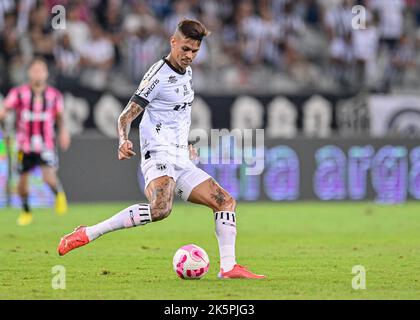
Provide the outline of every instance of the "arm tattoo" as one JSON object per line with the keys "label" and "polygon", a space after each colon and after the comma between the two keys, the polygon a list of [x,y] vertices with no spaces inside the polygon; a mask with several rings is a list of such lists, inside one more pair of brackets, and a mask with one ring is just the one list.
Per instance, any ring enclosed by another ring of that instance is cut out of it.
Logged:
{"label": "arm tattoo", "polygon": [[141,106],[136,103],[132,101],[130,101],[120,115],[118,119],[118,133],[120,141],[129,139],[128,138],[128,136],[130,129],[131,124],[134,119],[144,110]]}

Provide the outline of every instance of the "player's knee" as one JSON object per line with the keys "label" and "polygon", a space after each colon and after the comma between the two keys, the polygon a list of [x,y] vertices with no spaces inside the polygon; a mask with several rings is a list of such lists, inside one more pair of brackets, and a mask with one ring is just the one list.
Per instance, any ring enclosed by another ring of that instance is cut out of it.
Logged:
{"label": "player's knee", "polygon": [[222,202],[218,202],[215,209],[217,210],[215,211],[229,211],[234,212],[236,208],[236,200],[229,194],[227,194],[227,196],[225,198]]}
{"label": "player's knee", "polygon": [[17,187],[17,191],[19,195],[19,196],[23,196],[27,194],[26,193],[25,191],[26,191],[23,187],[19,186]]}
{"label": "player's knee", "polygon": [[19,183],[17,187],[17,191],[19,195],[20,196],[24,196],[28,195],[29,191],[27,185],[26,187],[25,183]]}
{"label": "player's knee", "polygon": [[166,202],[168,203],[161,203],[160,205],[152,204],[151,207],[151,213],[152,221],[158,221],[162,220],[166,218],[170,215],[172,208],[172,203]]}
{"label": "player's knee", "polygon": [[236,209],[236,201],[233,197],[229,195],[228,200],[227,198],[226,210],[233,211],[233,213]]}
{"label": "player's knee", "polygon": [[52,187],[56,186],[56,183],[53,179],[49,178],[44,178],[43,180],[48,186]]}

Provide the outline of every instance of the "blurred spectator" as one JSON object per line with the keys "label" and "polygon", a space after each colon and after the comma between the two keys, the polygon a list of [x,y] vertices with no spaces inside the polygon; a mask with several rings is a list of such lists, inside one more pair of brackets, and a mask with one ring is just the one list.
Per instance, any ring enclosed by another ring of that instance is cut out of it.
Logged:
{"label": "blurred spectator", "polygon": [[16,15],[12,13],[9,13],[4,16],[3,28],[2,29],[0,41],[0,53],[4,61],[7,65],[13,58],[20,55],[19,39],[17,31],[15,27],[16,23]]}
{"label": "blurred spectator", "polygon": [[352,41],[352,33],[351,20],[353,16],[352,9],[353,1],[349,0],[345,0],[340,3],[330,4],[325,4],[326,9],[323,23],[329,43],[328,51],[331,64],[328,67],[335,81],[342,86],[346,85],[350,85],[353,75],[352,70],[354,59],[354,53]]}
{"label": "blurred spectator", "polygon": [[134,84],[138,84],[151,65],[164,55],[164,45],[166,42],[158,33],[154,32],[155,29],[153,25],[141,24],[136,31],[131,33],[127,40],[127,56],[128,74],[131,80]]}
{"label": "blurred spectator", "polygon": [[178,24],[180,20],[185,19],[183,18],[193,19],[197,19],[197,16],[193,12],[191,9],[191,1],[185,0],[179,0],[175,1],[173,6],[175,11],[165,18],[164,23],[165,31],[167,36],[168,36],[172,35]]}
{"label": "blurred spectator", "polygon": [[300,37],[305,31],[305,23],[303,19],[303,15],[299,11],[299,7],[293,2],[286,2],[284,8],[284,14],[280,18],[280,31],[283,35],[287,42],[292,43],[290,44],[296,47]]}
{"label": "blurred spectator", "polygon": [[61,82],[66,82],[63,85],[70,83],[77,79],[80,74],[80,55],[71,45],[69,36],[66,32],[57,39],[57,43],[54,49],[54,54],[56,65],[56,70]]}
{"label": "blurred spectator", "polygon": [[283,15],[280,18],[280,29],[286,61],[285,60],[286,69],[290,73],[288,74],[293,74],[296,66],[300,69],[301,65],[306,64],[305,58],[302,54],[299,40],[302,36],[305,31],[305,25],[302,16],[299,15],[296,9],[294,2],[286,2],[284,5]]}
{"label": "blurred spectator", "polygon": [[[157,19],[162,19],[168,15],[171,11],[171,7],[173,2],[173,0],[147,0],[146,2],[153,12]],[[138,2],[138,0],[134,0],[134,2]],[[139,1],[144,1],[142,0],[141,0]]]}
{"label": "blurred spectator", "polygon": [[1,2],[0,9],[0,31],[3,32],[6,25],[5,21],[8,14],[13,14],[14,16],[15,6],[15,1],[13,0],[4,0]]}
{"label": "blurred spectator", "polygon": [[98,23],[92,22],[90,25],[90,38],[81,49],[81,58],[80,62],[83,69],[82,76],[82,80],[85,85],[97,89],[103,89],[106,87],[110,70],[114,61],[114,50],[112,42],[104,35],[104,32]]}
{"label": "blurred spectator", "polygon": [[281,26],[279,22],[275,20],[272,12],[268,6],[264,6],[260,8],[261,19],[261,31],[260,38],[261,36],[262,56],[263,60],[270,66],[274,67],[277,70],[279,70],[281,66],[281,56],[282,58],[280,47],[281,46],[280,35]]}
{"label": "blurred spectator", "polygon": [[391,53],[391,62],[387,70],[386,79],[388,87],[392,84],[402,86],[404,82],[405,75],[410,69],[414,69],[416,66],[416,50],[414,42],[407,36],[403,34],[400,39],[393,51]]}
{"label": "blurred spectator", "polygon": [[375,25],[374,20],[369,18],[367,14],[366,29],[353,30],[352,37],[353,50],[356,61],[356,84],[363,86],[367,85],[369,86],[373,86],[377,75],[377,61],[379,45],[379,32]]}
{"label": "blurred spectator", "polygon": [[337,38],[331,45],[329,49],[330,61],[329,67],[333,76],[334,80],[342,86],[350,86],[353,81],[353,74],[354,76],[353,68],[355,60],[353,49],[352,35],[349,31],[345,36]]}
{"label": "blurred spectator", "polygon": [[[23,34],[28,31],[29,22],[29,18],[31,11],[35,8],[36,4],[36,0],[20,0],[17,5],[17,27],[16,25],[19,34]],[[45,9],[49,12],[50,12],[48,5]]]}
{"label": "blurred spectator", "polygon": [[146,1],[141,0],[135,2],[132,7],[130,11],[125,17],[123,23],[123,27],[126,32],[131,33],[135,33],[142,26],[154,28],[159,28],[158,22],[156,18],[154,17],[153,12],[150,8]]}
{"label": "blurred spectator", "polygon": [[374,11],[378,12],[379,16],[379,29],[381,41],[384,42],[387,47],[392,50],[397,43],[401,37],[404,31],[404,12],[405,4],[404,0],[369,0],[370,8]]}
{"label": "blurred spectator", "polygon": [[342,3],[338,4],[334,6],[332,5],[327,7],[325,14],[324,22],[327,35],[332,42],[339,38],[343,37],[352,31],[351,21],[353,17],[352,8],[354,4],[354,0],[343,0]]}
{"label": "blurred spectator", "polygon": [[41,4],[31,12],[30,16],[29,27],[29,31],[31,42],[33,46],[33,50],[32,54],[35,56],[42,56],[50,65],[54,60],[53,51],[54,43],[53,39],[52,32],[53,31],[51,26],[50,15],[46,6]]}
{"label": "blurred spectator", "polygon": [[[263,92],[270,86],[274,90],[325,90],[333,91],[366,84],[372,89],[382,82],[390,90],[395,86],[408,85],[415,89],[420,85],[420,73],[415,71],[420,63],[420,2],[411,0],[175,0],[0,0],[0,84],[10,85],[20,81],[25,74],[25,65],[35,54],[45,56],[56,69],[59,81],[71,79],[70,83],[92,86],[99,89],[105,88],[132,91],[151,64],[168,52],[168,41],[179,21],[184,18],[201,19],[212,33],[202,44],[201,49],[194,63],[195,89],[212,91],[251,90]],[[352,6],[362,4],[368,8],[368,17],[373,11],[378,18],[369,23],[367,30],[353,30],[351,24],[353,16]],[[51,30],[52,9],[54,5],[63,5],[66,9],[66,30]],[[384,45],[378,45],[378,37]],[[113,82],[106,82],[112,76]],[[409,73],[409,81],[404,81]]]}
{"label": "blurred spectator", "polygon": [[236,26],[238,29],[238,35],[240,54],[245,63],[252,65],[256,65],[262,61],[262,40],[260,36],[261,30],[261,18],[257,15],[252,1],[251,0],[241,1],[235,11],[236,19]]}
{"label": "blurred spectator", "polygon": [[89,27],[87,23],[81,18],[80,13],[80,9],[76,5],[72,5],[67,9],[66,32],[70,39],[71,46],[76,50],[80,52],[85,45],[88,41],[90,35],[89,32]]}
{"label": "blurred spectator", "polygon": [[122,0],[109,0],[105,10],[98,11],[105,14],[101,16],[100,22],[102,28],[108,36],[114,47],[115,65],[119,65],[121,62],[121,57],[120,48],[122,45],[124,36],[123,29],[123,21],[121,12],[119,9],[122,5]]}
{"label": "blurred spectator", "polygon": [[5,67],[9,68],[5,70],[1,70],[0,81],[3,85],[10,82],[14,83],[13,78],[13,67],[17,65],[22,64],[23,59],[20,48],[18,35],[17,31],[14,27],[16,23],[16,16],[10,12],[6,14],[5,13],[4,18],[2,31],[0,34],[0,60]]}
{"label": "blurred spectator", "polygon": [[317,28],[317,26],[318,28],[322,18],[322,14],[321,9],[316,0],[308,0],[304,2],[305,7],[306,5],[305,12],[305,22],[310,25]]}

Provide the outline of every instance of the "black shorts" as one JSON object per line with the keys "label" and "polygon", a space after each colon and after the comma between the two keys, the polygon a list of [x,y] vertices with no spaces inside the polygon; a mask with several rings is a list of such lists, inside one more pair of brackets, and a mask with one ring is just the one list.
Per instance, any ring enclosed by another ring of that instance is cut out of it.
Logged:
{"label": "black shorts", "polygon": [[25,153],[19,150],[17,158],[17,169],[19,173],[26,173],[28,172],[37,166],[46,166],[54,168],[58,168],[58,158],[56,152],[52,151],[49,151],[41,153],[29,152],[31,153]]}

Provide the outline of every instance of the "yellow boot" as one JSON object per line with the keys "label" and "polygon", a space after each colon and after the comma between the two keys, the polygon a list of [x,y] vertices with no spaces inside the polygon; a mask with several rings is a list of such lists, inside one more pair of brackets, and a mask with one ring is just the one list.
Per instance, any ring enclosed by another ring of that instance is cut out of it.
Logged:
{"label": "yellow boot", "polygon": [[55,203],[55,210],[58,215],[63,215],[67,213],[68,208],[66,196],[64,192],[58,192],[56,196]]}
{"label": "yellow boot", "polygon": [[19,216],[17,222],[18,225],[21,226],[25,226],[31,224],[33,220],[33,216],[32,213],[24,212],[22,212]]}

